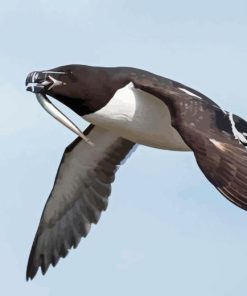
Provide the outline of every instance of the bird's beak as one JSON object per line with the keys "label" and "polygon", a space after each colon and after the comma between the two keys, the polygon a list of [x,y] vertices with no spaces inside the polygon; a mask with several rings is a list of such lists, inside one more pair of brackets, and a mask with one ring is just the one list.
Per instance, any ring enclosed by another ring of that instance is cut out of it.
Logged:
{"label": "bird's beak", "polygon": [[42,72],[38,72],[34,71],[36,72],[32,72],[27,76],[25,86],[26,84],[26,90],[35,93],[41,93],[43,89],[44,90],[46,86],[49,86],[52,82],[47,80],[47,74],[46,74]]}
{"label": "bird's beak", "polygon": [[[58,86],[60,82],[49,75],[52,72],[47,71],[45,72],[32,72],[27,76],[26,83],[26,90],[35,93],[38,101],[45,110],[56,119],[84,140],[88,145],[95,146],[83,133],[75,124],[56,107],[48,98],[45,93],[46,88],[48,90],[55,86]],[[56,74],[62,74],[57,72],[56,72]]]}
{"label": "bird's beak", "polygon": [[40,72],[36,71],[34,71],[29,74],[26,79],[26,90],[35,93],[40,93],[44,90],[50,90],[54,87],[66,84],[56,79],[52,76],[52,74],[56,74],[63,75],[67,73],[63,72],[43,71]]}

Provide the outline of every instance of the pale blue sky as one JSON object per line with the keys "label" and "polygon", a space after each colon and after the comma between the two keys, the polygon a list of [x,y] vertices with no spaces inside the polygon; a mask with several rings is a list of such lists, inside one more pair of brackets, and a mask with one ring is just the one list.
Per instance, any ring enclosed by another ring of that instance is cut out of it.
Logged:
{"label": "pale blue sky", "polygon": [[[25,282],[25,271],[28,255],[44,204],[51,188],[57,168],[65,146],[76,137],[52,118],[40,107],[31,93],[25,92],[24,81],[28,72],[73,63],[107,66],[132,66],[142,68],[184,83],[208,95],[225,109],[230,110],[247,119],[246,99],[247,55],[247,4],[246,0],[224,1],[165,1],[84,0],[76,1],[46,0],[26,1],[10,0],[1,2],[0,17],[0,82],[1,104],[0,126],[1,148],[0,161],[1,165],[0,256],[0,295],[67,295],[73,293],[77,295],[140,295],[144,296],[155,295],[224,296],[245,295],[247,276],[247,213],[233,205],[222,197],[204,177],[198,168],[191,153],[175,153],[140,147],[120,170],[114,184],[108,210],[103,214],[98,226],[93,226],[89,235],[65,260],[61,260],[55,269],[51,268],[45,277],[38,275],[33,282]],[[83,128],[87,125],[76,119]]]}

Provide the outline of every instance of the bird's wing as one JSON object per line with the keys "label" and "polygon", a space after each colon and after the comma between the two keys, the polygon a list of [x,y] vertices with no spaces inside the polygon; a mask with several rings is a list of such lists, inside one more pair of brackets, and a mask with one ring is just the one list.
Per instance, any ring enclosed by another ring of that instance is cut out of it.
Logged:
{"label": "bird's wing", "polygon": [[45,206],[32,247],[27,268],[27,279],[31,279],[35,276],[40,266],[44,275],[51,263],[54,267],[61,257],[65,257],[72,246],[75,248],[78,244],[82,236],[85,237],[89,231],[91,223],[97,223],[101,215],[101,211],[106,210],[111,189],[111,184],[114,180],[115,174],[119,165],[133,149],[135,143],[129,141],[118,137],[118,136],[104,129],[91,125],[84,132],[95,145],[93,148],[80,139],[79,137],[66,148],[59,167],[52,190]]}
{"label": "bird's wing", "polygon": [[[201,116],[204,117],[205,122],[199,120],[193,121],[194,126],[187,116],[175,124],[186,142],[194,152],[196,160],[200,168],[209,181],[229,200],[241,208],[247,210],[247,153],[246,146],[247,142],[243,132],[247,130],[247,122],[235,115],[230,114],[214,108],[209,108],[209,106],[201,106],[202,110]],[[238,124],[243,128],[242,132],[236,128]]]}
{"label": "bird's wing", "polygon": [[246,138],[247,132],[247,122],[241,118],[222,110],[212,101],[189,88],[173,82],[166,84],[161,80],[149,78],[145,80],[141,79],[135,79],[135,87],[154,95],[159,98],[168,105],[171,115],[171,124],[179,133],[185,142],[191,149],[194,153],[197,162],[200,168],[209,181],[229,200],[241,208],[247,210],[247,152],[246,148],[247,142]]}

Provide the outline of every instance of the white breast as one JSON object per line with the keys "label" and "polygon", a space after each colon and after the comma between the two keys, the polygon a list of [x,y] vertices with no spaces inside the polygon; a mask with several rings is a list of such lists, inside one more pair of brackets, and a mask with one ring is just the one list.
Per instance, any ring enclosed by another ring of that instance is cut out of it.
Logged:
{"label": "white breast", "polygon": [[83,118],[91,123],[113,131],[119,135],[136,143],[158,148],[170,150],[186,151],[191,150],[184,142],[179,134],[171,125],[171,118],[170,113],[166,105],[160,100],[154,96],[135,88],[131,82],[123,88],[118,90],[115,94],[113,98],[109,101],[107,105],[98,111],[92,114],[86,115]]}

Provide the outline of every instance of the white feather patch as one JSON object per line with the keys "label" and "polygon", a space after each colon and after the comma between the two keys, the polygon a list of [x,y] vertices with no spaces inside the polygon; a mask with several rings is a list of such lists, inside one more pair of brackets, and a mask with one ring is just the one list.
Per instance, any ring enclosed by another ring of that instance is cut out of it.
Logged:
{"label": "white feather patch", "polygon": [[231,125],[233,134],[235,138],[236,139],[240,142],[247,144],[247,141],[243,134],[238,131],[235,125],[235,123],[233,119],[233,114],[231,113],[229,113],[229,118]]}
{"label": "white feather patch", "polygon": [[211,143],[213,143],[215,147],[224,152],[226,151],[226,149],[224,145],[225,144],[214,139],[211,138],[209,139]]}
{"label": "white feather patch", "polygon": [[193,93],[188,90],[183,88],[178,88],[181,90],[185,93],[191,96],[196,97],[199,99],[203,99],[201,97]]}

